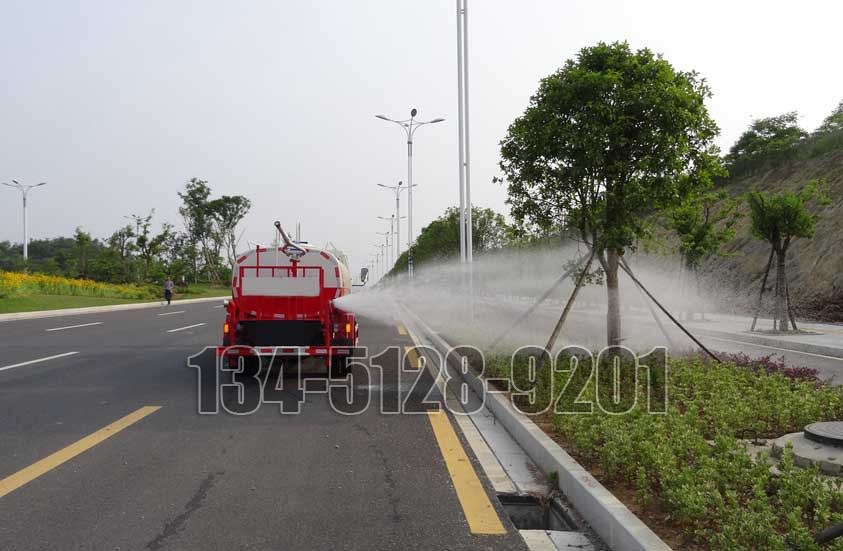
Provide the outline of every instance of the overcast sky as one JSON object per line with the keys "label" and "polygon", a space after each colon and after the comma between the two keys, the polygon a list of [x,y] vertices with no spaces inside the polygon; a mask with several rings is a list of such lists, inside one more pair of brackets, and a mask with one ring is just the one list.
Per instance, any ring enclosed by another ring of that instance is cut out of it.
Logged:
{"label": "overcast sky", "polygon": [[[458,200],[455,0],[210,1],[162,0],[0,0],[0,181],[49,182],[30,196],[31,238],[70,235],[78,225],[98,237],[108,237],[131,214],[156,210],[156,220],[180,224],[177,192],[191,176],[207,180],[216,194],[243,194],[253,201],[242,242],[271,240],[273,220],[279,219],[292,230],[300,220],[305,240],[321,245],[329,239],[349,254],[354,271],[366,263],[385,226],[375,217],[392,215],[394,196],[374,185],[406,180],[406,144],[400,128],[374,118],[375,113],[402,119],[415,106],[422,118],[444,117],[448,121],[418,130],[415,147],[415,232]],[[490,181],[498,172],[498,145],[511,121],[524,110],[539,81],[582,48],[600,41],[628,40],[633,48],[648,47],[664,55],[678,70],[698,70],[709,82],[715,94],[708,107],[723,131],[718,143],[726,150],[753,119],[798,109],[803,127],[814,129],[843,96],[840,35],[841,1],[710,0],[704,3],[669,0],[473,0],[469,3],[472,182],[474,204],[506,212],[503,189]],[[20,198],[12,189],[0,188],[0,240],[22,241]]]}

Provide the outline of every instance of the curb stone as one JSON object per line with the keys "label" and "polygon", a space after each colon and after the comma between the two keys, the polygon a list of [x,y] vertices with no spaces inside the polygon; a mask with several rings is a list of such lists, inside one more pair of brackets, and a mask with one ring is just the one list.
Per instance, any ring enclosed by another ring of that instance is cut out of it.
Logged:
{"label": "curb stone", "polygon": [[[557,472],[559,488],[582,516],[610,548],[616,551],[671,551],[670,547],[663,541],[590,473],[527,417],[514,409],[510,402],[498,393],[485,392],[483,380],[477,377],[463,377],[457,368],[458,375],[480,396],[485,396],[485,406],[506,429],[532,460],[546,473]],[[416,315],[402,305],[402,309],[425,333],[429,339],[443,354],[452,348]],[[451,357],[459,363],[462,359],[454,352]]]}
{"label": "curb stone", "polygon": [[[162,306],[162,301],[154,301],[156,302],[133,303],[93,307],[73,308],[42,311],[24,312],[5,314],[0,314],[0,322],[76,315],[99,313],[115,311],[141,309],[160,307]],[[222,302],[228,296],[222,296],[218,297],[207,297],[192,299],[174,300],[171,307],[181,304],[190,304],[194,303],[218,301]]]}

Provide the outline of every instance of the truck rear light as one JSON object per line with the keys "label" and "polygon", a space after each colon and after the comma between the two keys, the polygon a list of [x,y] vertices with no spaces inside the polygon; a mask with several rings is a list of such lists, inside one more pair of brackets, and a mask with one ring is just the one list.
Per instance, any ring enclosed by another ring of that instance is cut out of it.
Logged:
{"label": "truck rear light", "polygon": [[224,334],[228,334],[229,332],[229,324],[227,323],[225,323],[223,328]]}
{"label": "truck rear light", "polygon": [[351,332],[351,323],[346,323],[346,327],[345,330],[346,334],[350,334]]}

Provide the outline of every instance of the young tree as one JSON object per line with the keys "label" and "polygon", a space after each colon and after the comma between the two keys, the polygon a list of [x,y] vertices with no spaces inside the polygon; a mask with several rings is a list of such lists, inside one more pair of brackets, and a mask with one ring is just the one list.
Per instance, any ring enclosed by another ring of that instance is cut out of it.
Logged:
{"label": "young tree", "polygon": [[113,233],[108,239],[108,244],[111,249],[119,257],[122,268],[123,281],[130,281],[130,264],[132,251],[134,250],[134,240],[135,236],[134,231],[131,225],[126,225]]}
{"label": "young tree", "polygon": [[74,240],[75,240],[79,256],[78,257],[78,266],[79,272],[82,278],[88,278],[88,252],[92,242],[91,235],[80,228],[82,227],[77,227],[74,234]]}
{"label": "young tree", "polygon": [[699,268],[703,261],[715,254],[719,254],[723,245],[735,237],[734,226],[740,216],[737,210],[738,202],[731,198],[725,190],[710,190],[697,195],[692,195],[668,213],[667,226],[676,232],[679,239],[679,251],[682,261],[683,272],[694,277],[699,292]]}
{"label": "young tree", "polygon": [[243,196],[224,196],[209,202],[209,211],[212,216],[214,227],[214,232],[226,252],[229,266],[233,266],[235,262],[237,253],[236,249],[238,240],[235,231],[237,226],[245,216],[251,207],[251,201]]}
{"label": "young tree", "polygon": [[200,271],[199,264],[200,257],[205,263],[206,267],[212,269],[215,264],[212,260],[210,248],[213,226],[213,222],[209,206],[211,190],[206,181],[196,178],[192,178],[186,185],[184,192],[178,192],[183,204],[178,210],[183,218],[190,246],[194,251],[199,250],[197,254],[191,255],[193,260],[193,280],[197,283]]}
{"label": "young tree", "polygon": [[172,233],[172,226],[168,223],[163,224],[161,232],[157,234],[153,234],[151,230],[151,220],[154,214],[154,209],[145,217],[133,213],[132,217],[135,222],[135,245],[144,267],[143,280],[147,281],[151,272],[152,263],[155,258],[164,251],[165,246],[171,237]]}
{"label": "young tree", "polygon": [[787,191],[771,194],[755,190],[747,193],[746,197],[750,208],[751,224],[751,233],[757,238],[769,242],[776,260],[776,281],[775,290],[776,302],[774,318],[774,330],[787,331],[787,319],[789,319],[793,330],[797,329],[794,318],[787,285],[786,268],[786,255],[793,240],[800,238],[810,238],[814,236],[817,215],[810,212],[807,207],[808,203],[815,199],[821,204],[827,204],[828,200],[821,189],[822,182],[814,179],[797,192]]}
{"label": "young tree", "polygon": [[646,49],[633,52],[626,43],[601,44],[581,50],[575,60],[568,60],[560,70],[542,80],[525,113],[514,121],[501,145],[501,169],[508,185],[508,203],[517,222],[528,221],[542,228],[565,224],[577,229],[582,239],[591,246],[604,271],[608,295],[607,330],[609,345],[621,344],[621,333],[618,270],[621,254],[647,233],[647,215],[676,206],[697,190],[707,188],[721,165],[713,139],[719,133],[704,104],[711,91],[697,73],[676,71],[666,60]]}

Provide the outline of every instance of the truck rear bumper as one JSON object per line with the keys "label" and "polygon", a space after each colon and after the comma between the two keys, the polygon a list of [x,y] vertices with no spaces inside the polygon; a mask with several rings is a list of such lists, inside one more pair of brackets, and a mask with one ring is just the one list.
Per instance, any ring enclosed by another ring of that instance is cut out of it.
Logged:
{"label": "truck rear bumper", "polygon": [[318,346],[281,346],[271,347],[263,346],[251,347],[243,345],[238,345],[230,347],[217,347],[216,352],[217,356],[227,356],[231,357],[246,356],[277,357],[283,356],[294,357],[317,357],[340,356],[348,356],[353,355],[356,349],[352,346],[336,346],[332,347]]}

